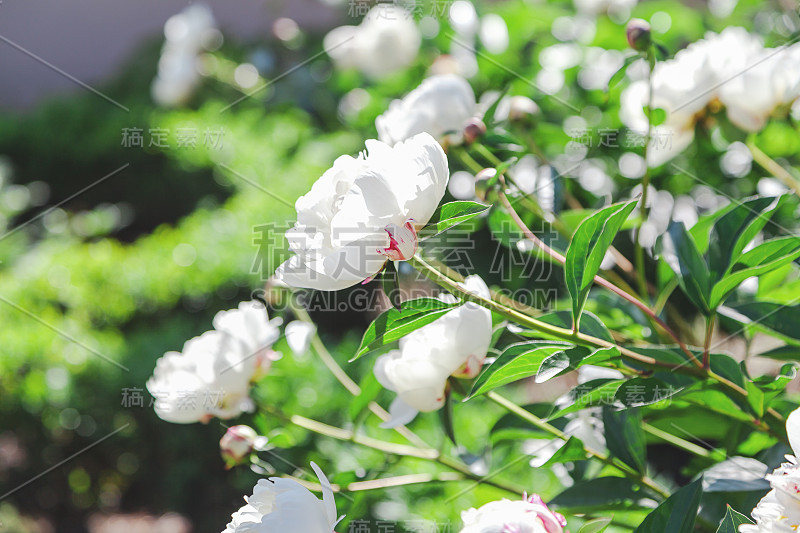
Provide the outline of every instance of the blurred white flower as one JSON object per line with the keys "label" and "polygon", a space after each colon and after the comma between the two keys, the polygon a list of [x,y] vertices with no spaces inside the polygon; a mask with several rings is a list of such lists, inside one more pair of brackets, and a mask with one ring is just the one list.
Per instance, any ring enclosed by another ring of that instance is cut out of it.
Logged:
{"label": "blurred white flower", "polygon": [[[711,33],[677,53],[673,59],[657,63],[652,76],[652,106],[666,111],[665,123],[651,128],[652,142],[647,161],[650,166],[657,166],[668,161],[688,147],[693,141],[696,122],[713,103],[725,105],[728,119],[739,128],[752,132],[762,129],[773,112],[780,108],[788,108],[800,95],[800,70],[794,67],[800,59],[800,48],[797,44],[783,48],[764,48],[760,39],[739,27],[728,27],[719,34]],[[647,133],[647,120],[644,109],[648,102],[648,81],[641,79],[631,84],[621,95],[620,119],[630,128],[641,135]]]}
{"label": "blurred white flower", "polygon": [[479,35],[482,43],[488,52],[495,54],[501,54],[508,48],[510,39],[508,28],[503,18],[496,14],[491,13],[486,15],[481,19]]}
{"label": "blurred white flower", "polygon": [[463,128],[468,120],[477,114],[478,108],[473,90],[467,81],[456,74],[432,76],[428,78],[401,100],[394,100],[386,111],[376,119],[376,127],[380,140],[389,144],[394,144],[422,132],[428,133],[440,141],[446,137],[450,143],[460,142]]}
{"label": "blurred white flower", "polygon": [[287,342],[290,348],[295,355],[303,355],[308,352],[312,338],[316,331],[316,325],[299,320],[295,320],[286,325],[284,332]]}
{"label": "blurred white flower", "polygon": [[450,56],[457,66],[457,73],[466,78],[471,78],[477,74],[478,67],[475,49],[476,41],[480,26],[480,21],[474,5],[469,0],[455,0],[449,5],[448,16],[451,27],[455,33],[450,45]]}
{"label": "blurred white flower", "polygon": [[[520,95],[510,95],[502,97],[496,108],[493,117],[495,121],[516,121],[521,120],[541,114],[539,106],[533,100],[528,97]],[[488,95],[488,97],[485,92],[481,97],[480,108],[487,108],[496,100],[496,96]]]}
{"label": "blurred white flower", "polygon": [[193,4],[169,18],[164,27],[165,40],[158,66],[158,73],[151,86],[151,95],[157,104],[167,107],[175,107],[185,104],[192,95],[200,80],[200,75],[197,68],[198,57],[204,50],[211,50],[219,46],[222,38],[210,8],[201,4]]}
{"label": "blurred white flower", "polygon": [[579,12],[586,15],[596,16],[605,13],[612,15],[617,15],[621,18],[626,19],[630,16],[630,11],[637,5],[637,0],[574,0],[574,5]]}
{"label": "blurred white flower", "polygon": [[366,140],[367,151],[356,158],[344,155],[338,158],[330,169],[313,185],[311,191],[296,201],[297,224],[286,233],[290,248],[296,255],[281,265],[275,273],[275,279],[290,286],[330,290],[338,290],[369,280],[380,271],[387,260],[397,261],[410,258],[417,249],[417,230],[429,221],[445,192],[449,176],[447,159],[440,145],[428,133],[422,133],[392,147],[377,140]]}
{"label": "blurred white flower", "polygon": [[539,495],[534,494],[531,498],[526,497],[522,500],[514,501],[505,499],[488,503],[477,509],[473,508],[462,512],[462,519],[464,526],[460,533],[562,533],[566,524],[565,518],[560,514],[549,510]]}
{"label": "blurred white flower", "polygon": [[219,312],[214,319],[215,329],[207,332],[186,342],[182,352],[168,352],[157,361],[153,376],[145,385],[154,398],[156,414],[165,421],[176,423],[208,422],[213,417],[229,419],[253,408],[249,393],[250,383],[258,378],[270,368],[272,355],[271,346],[279,336],[278,326],[279,320],[270,321],[265,307],[259,302],[242,302],[238,309]]}
{"label": "blurred white flower", "polygon": [[232,515],[232,520],[222,533],[269,533],[278,531],[312,533],[332,533],[338,521],[333,491],[328,479],[317,465],[312,461],[311,465],[319,479],[324,499],[321,501],[302,485],[294,480],[275,477],[259,480],[250,497],[245,497],[246,504]]}
{"label": "blurred white flower", "polygon": [[[468,378],[478,376],[490,345],[492,328],[491,315],[488,310],[474,303],[467,302],[444,315],[440,318],[401,339],[399,350],[394,350],[377,358],[374,370],[376,378],[384,387],[398,393],[390,408],[392,419],[383,426],[392,427],[410,422],[420,411],[427,412],[439,409],[444,405],[447,381],[450,376]],[[489,289],[479,276],[468,276],[462,285],[466,290],[483,297],[489,298]]]}
{"label": "blurred white flower", "polygon": [[421,42],[421,36],[412,16],[399,6],[389,3],[379,3],[372,8],[358,26],[347,25],[336,28],[326,35],[323,42],[324,49],[339,68],[354,68],[373,79],[380,79],[405,68],[412,64],[416,58]]}
{"label": "blurred white flower", "polygon": [[742,533],[775,533],[792,532],[800,530],[800,466],[797,458],[800,454],[800,408],[790,414],[786,421],[786,428],[790,444],[795,455],[786,455],[787,461],[767,477],[773,489],[758,503],[751,513],[757,525],[741,525],[738,530]]}

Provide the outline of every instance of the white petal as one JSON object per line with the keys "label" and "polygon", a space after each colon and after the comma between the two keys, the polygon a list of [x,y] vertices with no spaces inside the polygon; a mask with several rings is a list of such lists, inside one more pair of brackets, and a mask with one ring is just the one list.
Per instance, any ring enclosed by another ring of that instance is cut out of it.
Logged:
{"label": "white petal", "polygon": [[395,146],[398,160],[405,163],[402,168],[406,175],[405,179],[393,182],[392,186],[397,198],[397,202],[404,211],[406,219],[411,219],[419,226],[427,223],[438,206],[446,190],[449,179],[449,171],[447,158],[441,146],[428,133],[422,133]]}
{"label": "white petal", "polygon": [[800,459],[800,409],[796,409],[787,417],[786,424],[786,428],[790,444],[792,448],[794,455]]}
{"label": "white petal", "polygon": [[390,429],[409,424],[417,415],[419,411],[406,403],[398,396],[393,400],[389,410],[391,417],[391,419],[381,424],[380,427]]}
{"label": "white petal", "polygon": [[289,323],[285,328],[285,334],[287,342],[290,348],[295,355],[303,355],[308,351],[311,341],[311,339],[316,331],[316,326],[310,323],[298,320]]}
{"label": "white petal", "polygon": [[328,479],[322,470],[314,462],[310,462],[311,466],[318,478],[322,488],[323,500],[328,518],[331,525],[335,524],[337,521],[337,515],[335,502],[332,487]]}

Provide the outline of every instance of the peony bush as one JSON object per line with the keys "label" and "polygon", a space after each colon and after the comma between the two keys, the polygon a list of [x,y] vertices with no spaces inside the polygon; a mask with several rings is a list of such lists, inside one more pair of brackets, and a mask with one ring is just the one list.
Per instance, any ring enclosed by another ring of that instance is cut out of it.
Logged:
{"label": "peony bush", "polygon": [[[360,21],[331,31],[322,42],[337,81],[353,75],[376,92],[356,86],[341,95],[338,119],[355,122],[372,113],[360,155],[340,154],[294,204],[296,215],[284,237],[289,249],[250,300],[215,316],[212,330],[188,341],[180,352],[164,353],[147,384],[159,418],[172,423],[224,421],[221,454],[228,468],[247,467],[262,476],[224,532],[363,532],[361,492],[377,491],[387,504],[417,484],[455,484],[475,497],[450,530],[464,533],[659,532],[791,532],[800,529],[800,479],[796,455],[800,441],[797,370],[799,338],[797,295],[800,280],[796,152],[775,160],[758,146],[774,128],[788,128],[796,138],[800,102],[799,47],[792,40],[766,47],[763,34],[732,25],[672,48],[662,43],[653,23],[631,17],[637,2],[579,2],[574,15],[554,19],[550,31],[559,42],[540,50],[533,78],[504,17],[461,0],[447,6],[448,48],[432,38],[431,17],[387,15],[393,4],[373,6]],[[338,391],[318,390],[319,395],[348,394],[349,417],[329,412],[318,421],[291,403],[263,392],[284,378],[282,367],[289,358],[313,357],[338,383]],[[362,286],[377,293],[357,347],[345,350],[322,335],[331,316],[314,303],[314,294],[347,295]],[[293,447],[284,430],[313,435],[311,448],[299,450],[302,464],[311,464],[316,482],[303,467],[277,459]],[[352,449],[352,475],[336,474],[330,440]],[[170,78],[160,70],[153,91],[181,97],[197,80],[181,80],[181,90],[163,88]],[[590,47],[595,32],[613,32],[620,49]],[[519,263],[498,271],[488,241]],[[422,66],[426,76],[415,85],[399,83],[401,73]],[[376,506],[369,514],[395,516],[392,527],[411,532],[409,521]],[[470,426],[465,419],[495,412],[493,425]],[[355,105],[384,91],[383,108]],[[385,460],[359,459],[368,449]],[[283,237],[266,254],[283,252]],[[167,56],[177,46],[168,34]],[[207,20],[197,31],[215,27]]]}

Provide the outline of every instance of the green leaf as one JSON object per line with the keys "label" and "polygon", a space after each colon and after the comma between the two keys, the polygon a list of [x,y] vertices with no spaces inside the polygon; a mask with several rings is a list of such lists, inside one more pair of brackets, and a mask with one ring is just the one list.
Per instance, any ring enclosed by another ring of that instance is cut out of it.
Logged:
{"label": "green leaf", "polygon": [[403,302],[400,310],[392,308],[384,312],[370,324],[362,339],[360,347],[351,361],[355,360],[374,350],[398,340],[404,336],[432,322],[460,304],[448,304],[433,298],[422,298]]}
{"label": "green leaf", "polygon": [[625,463],[640,472],[644,472],[646,459],[645,435],[642,426],[642,418],[638,409],[615,410],[607,406],[602,408],[602,415],[604,427],[604,433],[609,451]]}
{"label": "green leaf", "polygon": [[710,366],[711,370],[741,387],[744,387],[746,379],[738,362],[731,357],[725,354],[718,354],[710,354]]}
{"label": "green leaf", "polygon": [[702,478],[698,478],[669,497],[647,516],[634,533],[693,533],[702,491]]}
{"label": "green leaf", "polygon": [[578,532],[579,533],[603,533],[608,527],[611,524],[612,520],[611,518],[600,518],[591,520],[583,524]]}
{"label": "green leaf", "polygon": [[662,258],[670,267],[677,276],[679,284],[689,299],[706,315],[711,315],[711,308],[709,304],[710,294],[710,272],[691,235],[686,229],[682,222],[674,222],[669,225],[668,232],[659,241],[659,250]]}
{"label": "green leaf", "polygon": [[627,407],[638,407],[650,405],[670,399],[685,389],[686,385],[677,383],[667,383],[655,377],[636,377],[628,380],[620,386],[615,395],[616,400]]}
{"label": "green leaf", "polygon": [[[760,326],[792,339],[800,340],[800,305],[789,306],[772,302],[750,302],[731,305],[729,307]],[[792,353],[798,354],[793,360],[800,359],[800,348],[791,348]]]}
{"label": "green leaf", "polygon": [[401,309],[402,302],[401,297],[401,293],[399,285],[399,276],[394,261],[387,261],[386,265],[381,275],[381,285],[384,292],[391,304],[396,309]]}
{"label": "green leaf", "polygon": [[744,248],[763,228],[777,209],[782,205],[787,196],[779,197],[758,197],[739,203],[717,220],[711,230],[708,250],[710,278],[712,282],[721,280],[732,264],[736,263]]}
{"label": "green leaf", "polygon": [[[574,233],[581,222],[596,212],[595,210],[586,208],[584,209],[572,209],[559,213],[559,218],[563,224],[570,233]],[[641,223],[641,219],[637,216],[628,218],[621,226],[620,231],[633,229]]]}
{"label": "green leaf", "polygon": [[492,206],[470,201],[456,201],[444,204],[437,209],[432,216],[428,224],[418,232],[418,237],[420,241],[431,237],[474,217],[490,208]]}
{"label": "green leaf", "polygon": [[591,364],[596,365],[620,358],[620,352],[616,346],[592,350],[583,346],[576,346],[569,349],[557,352],[547,357],[541,364],[535,378],[535,383],[543,383],[555,377],[576,369],[585,364]]}
{"label": "green leaf", "polygon": [[745,279],[755,276],[760,276],[790,263],[800,256],[800,238],[789,236],[768,241],[761,244],[741,255],[732,268],[730,273],[726,274],[712,289],[710,299],[710,306],[713,310],[720,305],[730,293],[738,287]]}
{"label": "green leaf", "polygon": [[495,121],[495,115],[497,108],[502,100],[508,93],[511,87],[511,84],[507,84],[497,96],[497,97],[487,109],[483,116],[483,120],[487,127],[491,127],[499,121]]}
{"label": "green leaf", "polygon": [[551,341],[529,341],[510,345],[496,359],[477,379],[468,398],[480,395],[500,386],[532,376],[536,375],[542,362],[551,355],[574,347],[571,343],[555,343]]}
{"label": "green leaf", "polygon": [[800,347],[793,345],[785,345],[768,351],[758,355],[761,357],[766,357],[778,360],[791,361],[800,362]]}
{"label": "green leaf", "polygon": [[610,78],[604,89],[605,93],[609,91],[611,87],[616,87],[622,80],[626,72],[628,67],[635,61],[641,58],[640,54],[636,54],[626,58],[622,65]]}
{"label": "green leaf", "polygon": [[524,145],[524,142],[514,135],[497,127],[482,137],[481,141],[484,145],[494,147],[502,147],[505,145],[516,145],[520,146]]}
{"label": "green leaf", "polygon": [[[490,430],[491,440],[492,445],[501,441],[508,440],[515,441],[534,438],[549,440],[553,437],[551,434],[533,426],[529,423],[520,419],[516,414],[508,413],[498,420]],[[552,409],[552,405],[548,403],[538,403],[520,406],[525,410],[533,414],[539,418],[546,418]]]}
{"label": "green leaf", "polygon": [[584,220],[573,235],[566,253],[566,259],[564,267],[566,284],[572,300],[573,321],[575,325],[579,324],[581,314],[594,278],[598,271],[607,250],[612,243],[620,228],[638,203],[638,198],[624,203],[613,204],[601,210]]}
{"label": "green leaf", "polygon": [[626,381],[623,379],[596,379],[577,386],[570,391],[570,395],[573,401],[571,405],[565,407],[548,417],[548,420],[554,420],[569,414],[589,407],[607,405],[612,404],[615,400],[615,395],[620,387]]}
{"label": "green leaf", "polygon": [[718,528],[716,533],[739,533],[739,525],[746,524],[754,524],[746,516],[734,510],[728,504],[725,515]]}
{"label": "green leaf", "polygon": [[[585,481],[579,482],[565,490],[550,500],[549,505],[559,509],[571,509],[586,512],[593,510],[606,511],[612,509],[628,509],[637,507],[636,502],[647,496],[634,486],[633,482],[626,478],[618,477],[600,477]],[[658,533],[664,533],[663,529]]]}
{"label": "green leaf", "polygon": [[574,437],[570,437],[556,452],[549,460],[539,467],[547,467],[561,463],[578,461],[587,459],[588,455],[582,442],[578,439]]}
{"label": "green leaf", "polygon": [[439,410],[440,416],[445,433],[453,444],[457,446],[455,431],[452,394],[450,390],[447,390],[445,404],[442,409]]}
{"label": "green leaf", "polygon": [[759,417],[763,417],[765,412],[770,406],[773,400],[781,394],[792,380],[797,376],[797,367],[792,364],[784,364],[777,376],[764,375],[752,380],[746,380],[745,387],[748,392],[748,400],[755,413]]}
{"label": "green leaf", "polygon": [[[613,343],[615,342],[609,330],[597,316],[589,312],[584,312],[581,320],[579,332]],[[537,320],[548,324],[567,329],[571,328],[571,315],[569,311],[557,311],[539,316]],[[541,335],[541,333],[536,334]]]}

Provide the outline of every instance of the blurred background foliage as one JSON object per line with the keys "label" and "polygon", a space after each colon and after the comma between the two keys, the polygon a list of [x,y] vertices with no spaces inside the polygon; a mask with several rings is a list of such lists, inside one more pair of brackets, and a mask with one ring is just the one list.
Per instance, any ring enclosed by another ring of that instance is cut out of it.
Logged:
{"label": "blurred background foliage", "polygon": [[[189,105],[176,111],[157,108],[149,97],[162,38],[144,44],[103,92],[131,109],[126,113],[88,91],[53,99],[30,112],[0,117],[0,404],[0,492],[5,493],[116,431],[114,436],[6,497],[0,505],[0,521],[5,532],[84,532],[95,513],[182,513],[198,532],[219,532],[259,476],[243,468],[226,471],[217,451],[222,424],[176,426],[155,417],[144,387],[158,357],[209,328],[212,316],[257,292],[283,255],[282,231],[294,217],[293,203],[340,154],[358,152],[367,138],[375,138],[374,119],[392,101],[420,83],[436,56],[450,47],[451,33],[444,18],[437,34],[427,38],[414,66],[377,84],[352,71],[336,72],[325,55],[304,62],[321,50],[321,35],[302,33],[286,41],[269,34],[257,42],[226,42],[214,55],[233,64],[254,63],[265,81],[296,67],[293,73],[231,107],[225,107],[246,93],[223,68],[205,79]],[[626,45],[623,22],[600,14],[591,41],[562,43],[552,29],[579,24],[573,3],[509,1],[476,4],[479,13],[499,13],[509,26],[510,44],[506,52],[478,56],[479,72],[470,81],[477,95],[508,86],[509,94],[531,96],[543,111],[530,133],[547,155],[563,154],[575,116],[592,128],[620,128],[619,99],[625,80],[606,91],[590,75],[603,50],[615,50],[607,63],[620,66]],[[739,24],[759,32],[772,47],[786,40],[797,17],[778,2],[741,0],[724,16],[715,16],[707,3],[654,0],[637,4],[631,14],[652,21],[658,41],[672,53],[709,31]],[[654,171],[653,185],[674,195],[690,195],[709,212],[720,204],[710,186],[737,199],[755,193],[763,173],[753,165],[732,180],[719,165],[730,142],[741,140],[718,122],[675,162],[708,181],[708,188],[666,166]],[[338,425],[350,424],[350,398],[314,358],[285,356],[258,388],[263,401]],[[463,485],[430,484],[356,495],[353,501],[340,501],[350,516],[458,521],[458,510],[503,494],[486,486],[460,495]],[[368,469],[382,470],[391,458],[324,439],[311,446],[312,437],[264,414],[249,422],[282,448],[270,462],[283,473],[305,463],[310,450],[339,484],[364,476]],[[323,336],[341,364],[353,353],[370,315],[329,311],[315,314]],[[491,406],[456,413],[462,446],[482,461],[487,428],[509,421]],[[796,165],[800,142],[796,127],[775,122],[757,137],[760,148],[773,157]],[[643,337],[644,321],[615,300],[598,298],[589,307],[614,329]],[[588,155],[612,178],[615,198],[638,183],[621,175],[616,165],[625,148],[601,147],[596,137]],[[549,498],[559,490],[554,476],[517,460],[506,475]],[[189,127],[201,132],[225,130],[220,146],[176,147],[175,131]],[[544,62],[565,76],[556,100],[533,88]],[[560,184],[586,207],[602,206],[604,197],[569,179]],[[660,466],[674,473],[675,482],[693,470],[687,458],[670,449]],[[415,428],[431,442],[448,447],[436,417],[420,417]],[[513,462],[521,450],[499,438],[488,466]],[[520,388],[516,395],[524,403],[552,400],[559,390]],[[725,440],[725,425],[704,419],[703,435],[713,442]],[[426,472],[430,465],[406,458],[392,470],[398,474]],[[168,129],[170,149],[148,146],[150,129]],[[143,147],[124,147],[123,130],[142,128]],[[362,360],[347,369],[357,379],[371,375],[371,362]],[[490,234],[481,221],[473,237],[479,246],[492,246]],[[137,390],[144,395],[143,406],[123,406],[124,396]],[[257,241],[262,227],[277,228],[268,248]],[[776,218],[792,219],[792,206]],[[478,261],[476,269],[485,273],[489,266]]]}

